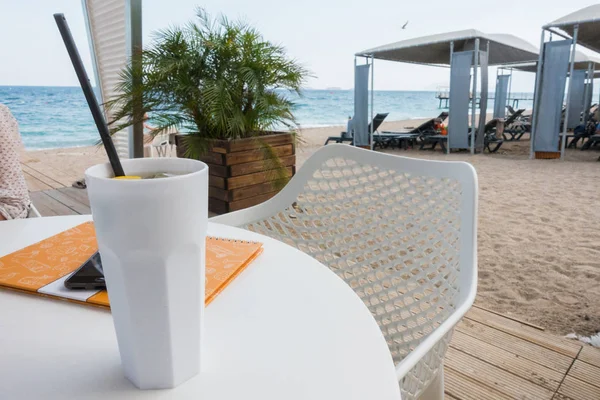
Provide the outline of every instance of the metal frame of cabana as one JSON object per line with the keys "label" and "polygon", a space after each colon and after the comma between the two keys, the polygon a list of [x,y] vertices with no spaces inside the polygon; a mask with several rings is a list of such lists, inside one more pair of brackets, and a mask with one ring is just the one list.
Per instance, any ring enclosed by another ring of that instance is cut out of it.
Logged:
{"label": "metal frame of cabana", "polygon": [[[533,45],[515,36],[507,34],[488,34],[475,30],[463,30],[410,39],[381,46],[362,51],[355,54],[355,67],[357,63],[357,58],[361,57],[365,59],[371,70],[371,121],[374,114],[374,59],[451,68],[453,55],[458,51],[473,51],[474,55],[471,67],[473,72],[471,79],[473,98],[471,102],[471,126],[474,132],[478,132],[479,128],[475,124],[476,117],[478,84],[478,76],[477,72],[480,66],[480,59],[483,42],[487,53],[487,60],[486,67],[506,65],[535,61],[538,57],[538,51]],[[476,140],[470,140],[470,147],[471,154],[475,153]],[[369,133],[369,143],[373,148],[373,125]],[[449,129],[447,152],[451,150],[450,141],[451,131]],[[487,99],[487,83],[482,94]],[[483,123],[478,126],[485,125],[485,113]],[[452,100],[452,92],[449,96]]]}
{"label": "metal frame of cabana", "polygon": [[[537,65],[536,82],[536,95],[534,99],[534,113],[536,113],[541,97],[537,95],[540,88],[542,76],[541,75],[544,64],[544,58],[546,39],[546,34],[550,33],[550,40],[552,40],[552,35],[556,35],[566,40],[571,40],[571,49],[569,63],[568,76],[572,78],[577,62],[577,43],[596,52],[600,52],[600,4],[596,4],[579,10],[558,19],[542,27],[539,57]],[[562,133],[559,133],[560,141],[560,158],[564,161],[566,144],[569,115],[570,98],[573,90],[573,79],[569,79],[569,82],[567,86],[566,107]],[[536,129],[537,119],[534,115],[532,123],[532,136],[531,143],[530,158],[534,158],[534,140],[537,133]],[[590,60],[587,66],[586,80],[593,80],[596,68],[594,61]]]}

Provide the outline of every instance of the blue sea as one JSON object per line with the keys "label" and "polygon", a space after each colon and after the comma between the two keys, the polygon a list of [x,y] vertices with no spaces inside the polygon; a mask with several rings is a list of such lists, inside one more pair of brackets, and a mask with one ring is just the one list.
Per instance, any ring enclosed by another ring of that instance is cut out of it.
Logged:
{"label": "blue sea", "polygon": [[[18,120],[24,144],[28,150],[85,146],[96,144],[99,138],[90,112],[80,87],[34,87],[0,86],[0,103],[7,105]],[[349,116],[353,115],[353,92],[349,90],[306,90],[301,98],[291,96],[296,105],[295,114],[300,125],[305,128],[338,125],[345,125]],[[438,102],[433,91],[375,91],[374,96],[375,112],[389,112],[389,121],[431,117],[439,114]],[[532,108],[531,101],[519,103],[520,108]],[[488,104],[488,112],[494,109],[492,100]]]}

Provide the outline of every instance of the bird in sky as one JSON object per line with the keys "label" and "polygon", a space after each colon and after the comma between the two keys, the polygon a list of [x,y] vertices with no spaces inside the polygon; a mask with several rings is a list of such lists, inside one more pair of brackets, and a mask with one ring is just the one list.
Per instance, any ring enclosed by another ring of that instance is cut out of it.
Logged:
{"label": "bird in sky", "polygon": [[407,26],[409,22],[407,19],[406,23],[402,26],[402,29],[406,29]]}

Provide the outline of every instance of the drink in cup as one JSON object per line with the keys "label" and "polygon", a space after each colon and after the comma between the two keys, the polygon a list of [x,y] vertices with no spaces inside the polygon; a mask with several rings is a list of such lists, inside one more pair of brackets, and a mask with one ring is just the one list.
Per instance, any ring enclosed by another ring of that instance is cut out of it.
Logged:
{"label": "drink in cup", "polygon": [[152,179],[115,179],[110,164],[96,165],[85,172],[91,208],[97,236],[122,363],[126,377],[141,389],[173,388],[199,373],[203,313],[204,307],[205,239],[207,226],[208,168],[204,163],[195,160],[172,158],[148,158],[121,161],[126,175]]}

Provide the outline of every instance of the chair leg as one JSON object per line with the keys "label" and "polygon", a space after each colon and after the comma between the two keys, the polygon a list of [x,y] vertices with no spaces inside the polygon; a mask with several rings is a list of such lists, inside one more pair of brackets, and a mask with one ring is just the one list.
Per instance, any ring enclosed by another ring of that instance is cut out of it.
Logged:
{"label": "chair leg", "polygon": [[418,400],[444,400],[444,376],[443,365],[442,365],[437,375],[427,388],[421,395]]}

